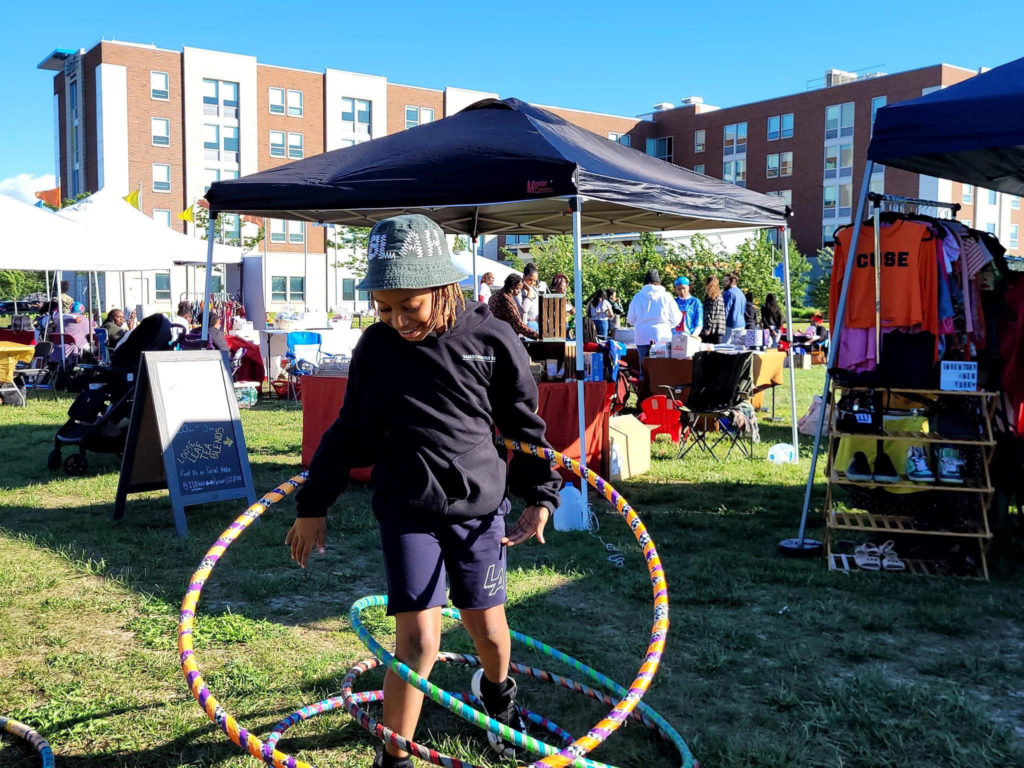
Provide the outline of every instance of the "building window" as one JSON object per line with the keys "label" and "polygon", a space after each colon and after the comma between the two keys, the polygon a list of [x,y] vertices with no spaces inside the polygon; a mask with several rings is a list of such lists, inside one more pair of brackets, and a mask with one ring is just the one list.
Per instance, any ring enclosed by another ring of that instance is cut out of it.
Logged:
{"label": "building window", "polygon": [[240,240],[240,218],[238,214],[221,214],[221,235],[223,240]]}
{"label": "building window", "polygon": [[770,154],[766,156],[766,178],[777,178],[779,174],[779,156],[776,152],[775,154]]}
{"label": "building window", "polygon": [[672,162],[673,148],[673,137],[661,137],[663,138],[646,139],[646,154],[650,155],[667,162]]}
{"label": "building window", "polygon": [[766,193],[769,196],[774,196],[781,197],[785,202],[787,206],[792,206],[792,191],[788,189],[784,189],[786,190],[770,191]]}
{"label": "building window", "polygon": [[609,132],[608,135],[609,140],[613,141],[627,147],[630,147],[630,136],[627,134],[615,132]]}
{"label": "building window", "polygon": [[869,192],[883,194],[884,192],[884,175],[873,175],[869,183]]}
{"label": "building window", "polygon": [[833,185],[824,187],[823,192],[823,216],[826,218],[835,218],[837,205],[838,187]]}
{"label": "building window", "polygon": [[303,117],[303,92],[300,90],[288,90],[287,95],[287,103],[288,115],[292,117]]}
{"label": "building window", "polygon": [[169,192],[171,187],[170,176],[170,165],[166,164],[152,164],[153,187],[153,191],[160,192]]}
{"label": "building window", "polygon": [[304,301],[304,287],[305,277],[288,277],[288,289],[289,301]]}
{"label": "building window", "polygon": [[354,146],[356,144],[355,140],[351,139],[341,139],[339,143],[341,148],[345,148]]}
{"label": "building window", "polygon": [[281,158],[286,157],[285,142],[285,131],[269,131],[270,139],[270,157]]}
{"label": "building window", "polygon": [[887,105],[887,96],[880,96],[872,98],[871,105],[871,122],[872,132],[878,109],[879,109]]}
{"label": "building window", "polygon": [[150,71],[151,99],[158,100],[169,100],[169,77],[167,72]]}
{"label": "building window", "polygon": [[405,106],[405,125],[406,129],[433,122],[434,118],[434,110],[431,108],[412,106]]}
{"label": "building window", "polygon": [[203,79],[203,102],[205,115],[218,116],[229,118],[238,118],[238,97],[239,87],[237,82],[221,81],[213,79]]}
{"label": "building window", "polygon": [[997,205],[997,192],[994,190],[988,190],[988,203],[991,205]]}
{"label": "building window", "polygon": [[239,150],[239,128],[236,126],[225,126],[222,133],[223,151],[237,153]]}
{"label": "building window", "polygon": [[853,135],[854,117],[854,101],[838,105],[831,105],[826,107],[826,125],[825,136],[826,140],[842,137],[848,137]]}
{"label": "building window", "polygon": [[355,280],[350,278],[344,278],[342,281],[342,301],[355,301]]}
{"label": "building window", "polygon": [[527,234],[522,234],[518,235],[505,235],[505,242],[506,246],[511,245],[527,245],[530,243],[531,235]]}
{"label": "building window", "polygon": [[967,184],[962,184],[962,202],[966,204],[973,204],[973,185]]}
{"label": "building window", "polygon": [[839,184],[839,198],[838,215],[842,218],[850,218],[852,211],[852,183]]}
{"label": "building window", "polygon": [[372,102],[368,100],[356,99],[348,97],[342,97],[342,121],[350,124],[349,128],[354,131],[357,126],[366,126],[367,131],[371,123],[372,106]]}
{"label": "building window", "polygon": [[271,287],[272,301],[283,303],[287,301],[287,277],[281,276],[272,276],[271,281]]}
{"label": "building window", "polygon": [[215,116],[219,114],[219,81],[210,79],[203,79],[203,92],[204,114]]}
{"label": "building window", "polygon": [[734,171],[735,175],[735,179],[734,183],[741,187],[746,185],[746,159],[736,159],[734,162],[735,166]]}
{"label": "building window", "polygon": [[694,172],[699,173],[697,174],[705,175],[705,164],[698,164],[693,167]]}
{"label": "building window", "polygon": [[853,151],[851,143],[826,145],[825,150],[824,179],[833,179],[852,176]]}
{"label": "building window", "polygon": [[169,119],[163,118],[151,118],[151,137],[153,146],[169,146]]}
{"label": "building window", "polygon": [[283,243],[287,242],[287,233],[285,220],[279,219],[271,219],[270,233],[270,241],[273,243]]}
{"label": "building window", "polygon": [[747,122],[727,125],[723,128],[724,145],[723,154],[727,155],[745,153],[747,140]]}
{"label": "building window", "polygon": [[301,221],[289,220],[287,224],[288,232],[288,242],[300,244],[304,242],[304,222]]}
{"label": "building window", "polygon": [[219,152],[220,146],[220,126],[213,124],[204,124],[203,129],[204,151],[204,158],[208,160],[218,161],[220,158]]}
{"label": "building window", "polygon": [[269,113],[274,114],[281,115],[285,114],[285,90],[281,88],[269,87]]}
{"label": "building window", "polygon": [[971,228],[972,224],[972,220],[970,219],[963,219],[961,221],[964,226],[968,228]]}
{"label": "building window", "polygon": [[985,231],[990,234],[995,234],[996,229],[996,225],[993,223],[989,223],[985,225]]}
{"label": "building window", "polygon": [[153,209],[153,217],[154,221],[158,222],[170,228],[171,224],[171,211],[168,209]]}
{"label": "building window", "polygon": [[694,136],[694,153],[705,152],[706,134],[705,129],[700,129],[695,131]]}
{"label": "building window", "polygon": [[231,118],[237,118],[238,114],[238,95],[239,85],[235,82],[221,82],[221,116]]}
{"label": "building window", "polygon": [[734,179],[734,167],[732,161],[723,161],[722,181],[732,182]]}
{"label": "building window", "polygon": [[1017,249],[1019,246],[1019,224],[1009,224],[1008,247],[1011,249]]}
{"label": "building window", "polygon": [[235,179],[239,178],[239,171],[235,170],[223,170],[221,173],[221,179],[228,180]]}
{"label": "building window", "polygon": [[781,121],[780,116],[772,116],[768,118],[767,125],[767,141],[779,140],[780,136],[780,128]]}
{"label": "building window", "polygon": [[823,236],[822,241],[823,247],[832,247],[835,243],[835,226],[831,224],[823,225]]}
{"label": "building window", "polygon": [[1020,210],[1020,197],[1015,195],[1011,195],[1009,205],[1012,210]]}
{"label": "building window", "polygon": [[210,186],[221,179],[221,171],[218,169],[204,168],[204,193],[209,190]]}
{"label": "building window", "polygon": [[794,131],[794,114],[792,113],[782,114],[781,139],[792,138]]}
{"label": "building window", "polygon": [[303,137],[303,133],[288,133],[288,156],[292,159],[300,159],[304,156]]}
{"label": "building window", "polygon": [[157,271],[154,276],[154,287],[155,291],[154,296],[156,301],[165,301],[170,302],[171,296],[170,271]]}
{"label": "building window", "polygon": [[780,169],[779,177],[787,177],[792,175],[793,171],[793,151],[779,153],[780,161],[779,165]]}

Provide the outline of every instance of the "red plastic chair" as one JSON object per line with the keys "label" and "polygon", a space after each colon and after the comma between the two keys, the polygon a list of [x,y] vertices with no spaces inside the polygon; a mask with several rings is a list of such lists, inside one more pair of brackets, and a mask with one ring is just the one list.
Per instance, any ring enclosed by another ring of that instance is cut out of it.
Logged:
{"label": "red plastic chair", "polygon": [[658,434],[669,434],[673,442],[677,443],[681,440],[682,428],[679,409],[678,411],[665,395],[655,395],[645,399],[641,404],[642,421],[651,427],[651,439],[653,443]]}

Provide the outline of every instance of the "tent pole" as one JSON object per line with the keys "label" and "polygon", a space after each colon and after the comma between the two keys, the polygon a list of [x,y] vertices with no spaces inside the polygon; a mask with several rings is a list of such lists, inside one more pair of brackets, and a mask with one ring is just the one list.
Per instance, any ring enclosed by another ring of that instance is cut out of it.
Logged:
{"label": "tent pole", "polygon": [[[795,376],[793,345],[789,344],[788,353],[791,408],[791,421],[793,454],[792,463],[799,463],[798,423],[796,397]],[[781,228],[781,239],[783,255],[785,300],[787,317],[787,328],[793,329],[789,253],[789,234],[788,225]]]}
{"label": "tent pole", "polygon": [[86,317],[89,330],[89,336],[90,348],[95,345],[95,340],[93,330],[92,318],[93,304],[93,290],[91,277],[92,273],[88,271],[86,272],[87,280],[87,308],[88,306]]}
{"label": "tent pole", "polygon": [[208,225],[208,239],[205,281],[205,290],[202,296],[203,314],[201,338],[203,342],[208,340],[210,304],[208,297],[212,290],[212,268],[214,245],[216,217],[211,212]]}
{"label": "tent pole", "polygon": [[471,239],[473,283],[472,289],[474,298],[479,300],[479,290],[480,286],[479,281],[477,265],[477,255],[479,207],[474,210],[473,226],[471,234]]}
{"label": "tent pole", "polygon": [[581,476],[580,489],[584,506],[587,509],[588,483],[583,479],[586,475],[586,430],[583,331],[583,313],[582,262],[581,247],[581,210],[582,200],[580,196],[574,196],[570,201],[572,212],[574,267],[574,302],[576,322],[576,356],[577,402]]}
{"label": "tent pole", "polygon": [[[869,189],[874,162],[867,160],[860,195],[858,201],[849,251],[846,255],[846,261],[840,295],[835,317],[830,318],[831,328],[829,350],[820,411],[816,429],[811,462],[806,485],[797,545],[798,550],[805,550],[805,533],[820,446],[820,442],[824,426],[831,380],[830,372],[834,365],[838,354],[842,321],[845,311],[852,271],[858,248],[865,204]],[[791,344],[793,337],[793,330],[791,327],[789,333]]]}
{"label": "tent pole", "polygon": [[64,323],[63,319],[64,315],[63,307],[62,294],[60,288],[62,280],[62,271],[58,270],[55,275],[55,279],[57,295],[57,307],[59,331],[61,338],[61,353],[62,373],[66,378],[66,372],[64,369],[66,365],[66,348],[63,342],[64,330]]}

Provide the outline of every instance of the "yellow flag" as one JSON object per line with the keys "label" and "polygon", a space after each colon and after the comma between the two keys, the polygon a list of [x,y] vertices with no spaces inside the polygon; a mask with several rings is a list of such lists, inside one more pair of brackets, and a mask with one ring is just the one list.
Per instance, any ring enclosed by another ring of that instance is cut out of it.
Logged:
{"label": "yellow flag", "polygon": [[123,197],[124,200],[137,209],[141,210],[140,201],[140,190],[136,189],[127,195]]}
{"label": "yellow flag", "polygon": [[193,206],[191,204],[187,209],[176,215],[178,219],[190,222],[195,223]]}

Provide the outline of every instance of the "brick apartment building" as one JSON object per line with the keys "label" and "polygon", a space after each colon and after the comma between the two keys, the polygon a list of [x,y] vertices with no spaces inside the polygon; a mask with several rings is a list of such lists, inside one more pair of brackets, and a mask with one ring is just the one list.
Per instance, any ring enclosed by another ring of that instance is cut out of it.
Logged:
{"label": "brick apartment building", "polygon": [[[140,188],[142,210],[181,233],[192,229],[176,215],[202,197],[212,181],[233,178],[440,119],[494,93],[449,87],[436,89],[390,83],[385,77],[330,69],[316,72],[264,64],[252,56],[186,47],[179,52],[139,44],[102,41],[88,50],[55,50],[38,67],[56,72],[53,82],[56,174],[65,197],[109,186],[124,194]],[[795,239],[805,254],[813,255],[839,224],[850,222],[860,182],[874,111],[884,104],[912,98],[970,77],[974,72],[945,64],[893,75],[857,76],[830,70],[824,87],[748,105],[719,109],[693,97],[676,106],[659,103],[651,114],[629,117],[556,107],[546,108],[595,133],[691,169],[786,198],[796,213],[791,221]],[[274,219],[267,221],[265,288],[268,311],[289,306],[349,309],[365,306],[368,297],[357,294],[352,274],[333,279],[323,227]],[[998,234],[1010,251],[1019,254],[1020,204],[1016,198],[891,169],[881,169],[871,179],[872,189],[965,204],[959,217]],[[185,268],[147,276],[129,301],[169,308],[189,288]],[[527,236],[484,238],[480,251],[496,257],[500,248],[520,246]],[[255,226],[226,215],[222,225],[226,237],[255,233]]]}

